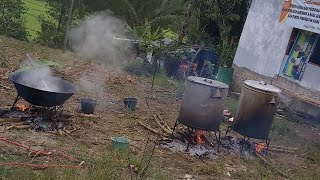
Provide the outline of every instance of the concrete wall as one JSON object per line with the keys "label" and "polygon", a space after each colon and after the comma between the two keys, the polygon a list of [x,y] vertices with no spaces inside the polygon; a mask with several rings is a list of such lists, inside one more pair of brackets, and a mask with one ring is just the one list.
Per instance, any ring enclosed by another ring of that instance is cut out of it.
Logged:
{"label": "concrete wall", "polygon": [[301,85],[315,90],[320,91],[320,77],[319,79],[320,73],[320,67],[309,63],[306,68],[302,78],[301,82],[298,83]]}
{"label": "concrete wall", "polygon": [[281,25],[278,20],[281,12],[283,1],[277,0],[278,1],[264,0],[253,0],[240,40],[238,48],[235,56],[234,63],[239,67],[244,67],[249,69],[264,76],[273,77],[279,73],[291,33],[293,28],[285,25]]}

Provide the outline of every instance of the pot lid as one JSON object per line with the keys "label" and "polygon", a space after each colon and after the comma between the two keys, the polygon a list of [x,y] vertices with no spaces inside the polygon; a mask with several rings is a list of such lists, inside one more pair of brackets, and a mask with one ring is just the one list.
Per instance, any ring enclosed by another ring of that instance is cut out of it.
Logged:
{"label": "pot lid", "polygon": [[216,88],[227,89],[230,87],[227,84],[217,81],[210,79],[200,77],[190,76],[188,78],[189,81],[197,83],[208,86],[214,87]]}
{"label": "pot lid", "polygon": [[275,86],[268,84],[263,81],[262,81],[247,80],[243,83],[249,86],[260,90],[276,93],[281,93],[282,91],[282,90]]}

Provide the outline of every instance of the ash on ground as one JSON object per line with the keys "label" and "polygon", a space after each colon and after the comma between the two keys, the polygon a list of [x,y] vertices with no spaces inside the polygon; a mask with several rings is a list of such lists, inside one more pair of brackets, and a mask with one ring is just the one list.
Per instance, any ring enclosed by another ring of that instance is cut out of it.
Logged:
{"label": "ash on ground", "polygon": [[160,144],[161,146],[162,147],[170,150],[174,152],[181,152],[186,153],[192,156],[195,156],[200,158],[217,159],[219,158],[217,154],[217,151],[212,147],[206,147],[197,143],[196,145],[190,144],[188,149],[187,144],[184,143],[177,139],[174,139],[168,142],[164,142]]}
{"label": "ash on ground", "polygon": [[[15,108],[14,109],[9,111],[7,110],[1,110],[1,118],[5,119],[7,118],[16,119],[20,119],[24,126],[25,125],[32,125],[32,129],[36,130],[37,131],[50,131],[58,129],[62,129],[66,127],[67,125],[67,121],[66,121],[62,112],[55,112],[51,111],[46,108],[38,108],[40,107],[31,110],[23,111]],[[52,118],[55,116],[57,118],[54,122]],[[57,113],[54,116],[53,113]]]}
{"label": "ash on ground", "polygon": [[[222,137],[220,140],[219,151],[217,143],[211,142],[210,143],[211,145],[205,144],[202,145],[198,144],[192,144],[191,142],[188,149],[188,144],[178,139],[172,139],[169,141],[164,141],[160,142],[160,146],[164,148],[168,149],[173,152],[182,152],[190,155],[191,156],[199,157],[201,159],[209,159],[214,160],[219,158],[219,154],[228,154],[241,157],[241,158],[246,159],[254,159],[256,153],[254,143],[248,142],[249,141],[245,141],[241,138],[228,136],[226,137]],[[266,155],[266,151],[263,151],[262,155]],[[217,145],[212,146],[212,144],[216,144]]]}
{"label": "ash on ground", "polygon": [[227,137],[222,137],[220,141],[220,146],[222,151],[232,155],[238,155],[242,158],[247,159],[253,159],[253,158],[255,154],[255,150],[253,144],[252,144],[249,142],[245,141],[241,138],[229,136],[225,136]]}

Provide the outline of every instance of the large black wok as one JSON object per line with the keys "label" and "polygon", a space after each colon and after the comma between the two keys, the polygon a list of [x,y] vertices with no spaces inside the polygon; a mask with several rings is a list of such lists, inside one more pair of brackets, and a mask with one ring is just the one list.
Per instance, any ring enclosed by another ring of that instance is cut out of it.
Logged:
{"label": "large black wok", "polygon": [[[64,104],[72,95],[78,91],[78,87],[71,83],[62,79],[54,77],[48,76],[42,76],[41,74],[36,76],[33,74],[32,70],[27,70],[29,71],[14,72],[9,75],[10,80],[13,82],[16,89],[18,93],[18,97],[22,98],[28,102],[34,105],[49,107],[54,106],[58,106]],[[44,89],[43,86],[45,82],[46,87]]]}

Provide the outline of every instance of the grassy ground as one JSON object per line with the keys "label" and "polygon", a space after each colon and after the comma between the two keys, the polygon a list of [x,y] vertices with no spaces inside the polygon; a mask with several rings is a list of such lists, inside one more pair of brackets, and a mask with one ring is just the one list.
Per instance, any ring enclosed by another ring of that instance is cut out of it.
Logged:
{"label": "grassy ground", "polygon": [[[64,152],[80,160],[85,161],[85,165],[80,169],[52,168],[37,170],[30,168],[0,166],[0,176],[4,179],[130,179],[128,168],[128,160],[127,155],[112,150],[110,138],[116,135],[126,135],[130,140],[130,155],[133,165],[140,167],[139,161],[144,153],[145,142],[148,137],[159,138],[136,123],[140,121],[156,129],[160,130],[148,110],[145,100],[146,96],[153,111],[159,113],[171,128],[178,116],[181,102],[175,98],[175,91],[183,88],[181,83],[174,84],[168,83],[168,79],[161,74],[156,76],[154,97],[150,94],[151,78],[138,77],[129,75],[114,68],[109,68],[93,62],[89,62],[71,53],[63,53],[57,50],[50,49],[34,44],[25,43],[0,36],[0,47],[9,58],[12,63],[9,70],[5,68],[0,68],[1,75],[0,80],[1,84],[9,87],[12,89],[0,88],[0,109],[9,109],[16,95],[13,85],[5,74],[12,69],[17,69],[25,53],[29,53],[36,57],[51,60],[57,60],[63,64],[61,72],[63,76],[78,84],[80,78],[88,73],[93,72],[103,76],[104,94],[106,98],[100,97],[98,105],[105,105],[97,108],[95,116],[82,116],[78,113],[79,101],[84,95],[77,92],[64,106],[65,113],[71,115],[69,119],[72,125],[76,130],[68,136],[45,132],[37,132],[30,130],[5,130],[3,126],[0,126],[1,137],[5,137],[36,149],[45,149],[55,152]],[[201,159],[182,153],[175,153],[161,147],[157,147],[148,172],[149,179],[178,179],[189,173],[199,179],[284,179],[271,168],[262,164],[257,158],[251,159],[242,159],[236,154],[222,153],[223,157],[217,160]],[[277,116],[274,121],[270,136],[272,145],[290,146],[298,149],[292,154],[270,152],[267,158],[275,167],[290,175],[294,179],[319,179],[320,169],[320,146],[319,129],[301,124],[295,124],[281,117]],[[0,142],[0,162],[10,162],[14,161],[26,163],[51,164],[65,164],[78,165],[57,156],[40,156],[33,158],[28,156],[28,152],[17,147]],[[134,96],[138,98],[138,108],[136,112],[129,113],[123,109],[122,99],[127,96]],[[237,100],[228,97],[226,106],[232,113],[236,112]],[[224,122],[221,127],[223,134],[226,127]],[[232,132],[231,136],[240,137],[236,133]]]}
{"label": "grassy ground", "polygon": [[26,22],[26,26],[29,33],[31,37],[29,38],[32,40],[36,38],[38,34],[41,30],[41,27],[38,18],[38,16],[42,15],[46,16],[46,13],[47,9],[45,0],[23,0],[23,1],[28,9],[27,13],[25,14]]}

